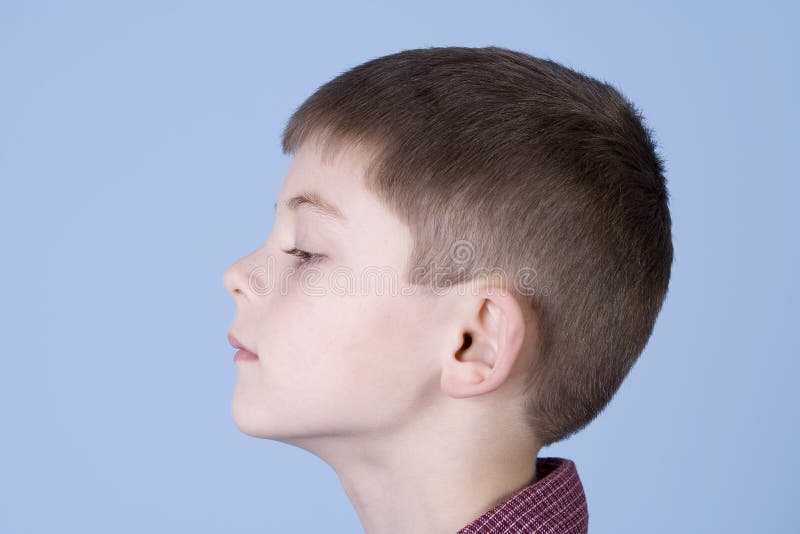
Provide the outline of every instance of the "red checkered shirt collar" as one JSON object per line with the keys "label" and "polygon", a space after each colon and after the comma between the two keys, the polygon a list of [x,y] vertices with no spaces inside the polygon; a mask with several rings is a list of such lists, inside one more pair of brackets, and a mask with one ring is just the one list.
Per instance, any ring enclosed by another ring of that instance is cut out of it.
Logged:
{"label": "red checkered shirt collar", "polygon": [[524,534],[535,533],[586,534],[588,530],[588,509],[582,484],[573,461],[568,459],[555,457],[545,457],[536,459],[536,481],[521,489],[461,529],[457,534]]}

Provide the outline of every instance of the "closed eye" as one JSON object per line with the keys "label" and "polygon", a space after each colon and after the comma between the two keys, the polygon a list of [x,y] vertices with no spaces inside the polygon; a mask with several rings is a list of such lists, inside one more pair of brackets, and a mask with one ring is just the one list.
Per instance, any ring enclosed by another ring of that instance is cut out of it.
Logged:
{"label": "closed eye", "polygon": [[319,261],[324,257],[323,255],[310,252],[293,247],[293,248],[287,250],[281,249],[286,253],[294,256],[298,258],[296,266],[303,266],[315,263]]}

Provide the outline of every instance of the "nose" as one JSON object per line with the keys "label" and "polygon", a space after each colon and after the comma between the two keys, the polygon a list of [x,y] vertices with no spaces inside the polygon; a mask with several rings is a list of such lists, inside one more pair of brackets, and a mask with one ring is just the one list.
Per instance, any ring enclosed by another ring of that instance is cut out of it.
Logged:
{"label": "nose", "polygon": [[224,272],[223,279],[223,285],[227,292],[237,301],[243,298],[248,298],[249,293],[248,284],[247,265],[254,265],[250,260],[250,256],[246,256],[236,261]]}
{"label": "nose", "polygon": [[249,254],[237,260],[223,274],[223,284],[226,290],[236,301],[243,300],[254,300],[262,298],[272,290],[275,276],[274,255],[269,248],[269,240]]}

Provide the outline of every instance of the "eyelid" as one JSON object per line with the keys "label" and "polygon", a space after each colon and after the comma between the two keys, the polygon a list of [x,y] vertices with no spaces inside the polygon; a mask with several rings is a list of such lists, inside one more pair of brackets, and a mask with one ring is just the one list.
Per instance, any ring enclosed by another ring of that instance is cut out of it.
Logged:
{"label": "eyelid", "polygon": [[303,266],[315,263],[321,260],[324,256],[324,255],[306,251],[293,246],[292,248],[288,249],[281,249],[286,253],[298,257],[297,267]]}

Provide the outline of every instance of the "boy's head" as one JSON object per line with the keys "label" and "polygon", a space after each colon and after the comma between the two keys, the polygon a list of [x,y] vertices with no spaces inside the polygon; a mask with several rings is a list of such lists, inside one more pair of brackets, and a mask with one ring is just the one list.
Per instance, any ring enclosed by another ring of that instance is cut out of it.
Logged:
{"label": "boy's head", "polygon": [[531,454],[582,429],[606,406],[648,341],[667,291],[673,255],[668,197],[661,160],[637,109],[611,86],[552,62],[498,47],[474,48],[449,47],[408,50],[363,63],[322,86],[292,115],[283,134],[282,151],[294,155],[279,193],[273,230],[262,246],[227,269],[224,283],[238,304],[232,333],[260,359],[239,362],[232,412],[238,427],[248,434],[291,442],[332,456],[347,436],[373,440],[391,436],[398,447],[414,448],[422,432],[444,447],[449,435],[500,440],[501,435],[531,446]]}

